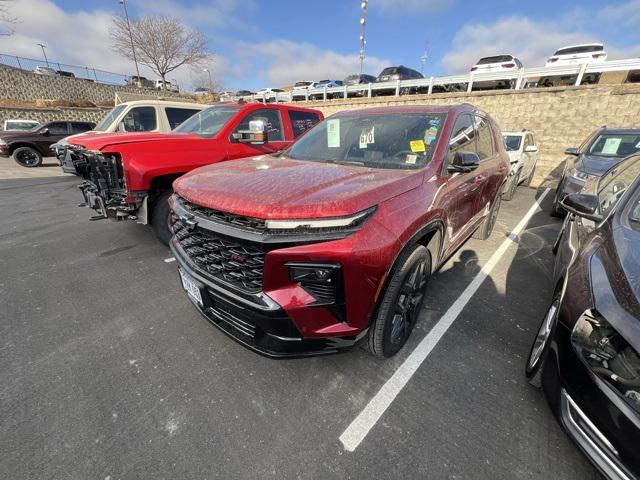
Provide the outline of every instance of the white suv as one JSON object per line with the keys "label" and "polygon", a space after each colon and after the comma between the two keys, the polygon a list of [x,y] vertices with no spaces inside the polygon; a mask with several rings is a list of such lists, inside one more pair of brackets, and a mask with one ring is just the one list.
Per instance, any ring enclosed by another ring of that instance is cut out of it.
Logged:
{"label": "white suv", "polygon": [[604,50],[603,44],[599,43],[592,43],[590,44],[586,44],[563,47],[557,50],[547,61],[545,66],[548,67],[564,65],[568,65],[604,62],[607,58],[607,54]]}
{"label": "white suv", "polygon": [[[516,57],[512,55],[505,54],[481,58],[469,71],[474,74],[491,73],[506,72],[513,72],[523,68],[522,62]],[[498,80],[491,80],[479,82],[475,82],[475,86],[482,88],[512,88],[515,84],[515,79],[500,79]]]}
{"label": "white suv", "polygon": [[503,194],[503,199],[508,201],[512,199],[515,193],[517,187],[521,184],[529,186],[534,176],[539,153],[539,150],[532,132],[525,130],[518,132],[502,132],[506,149],[511,161],[511,169],[505,187]]}

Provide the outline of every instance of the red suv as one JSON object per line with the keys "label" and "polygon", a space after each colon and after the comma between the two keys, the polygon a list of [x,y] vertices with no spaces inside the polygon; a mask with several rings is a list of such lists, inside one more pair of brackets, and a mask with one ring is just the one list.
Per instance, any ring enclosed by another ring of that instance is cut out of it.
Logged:
{"label": "red suv", "polygon": [[[197,167],[233,159],[272,153],[289,147],[294,140],[324,118],[321,112],[304,108],[281,105],[244,104],[220,104],[198,112],[168,134],[162,133],[125,133],[84,135],[74,138],[62,154],[62,162],[85,179],[80,188],[84,196],[84,205],[94,209],[98,214],[91,219],[111,218],[119,220],[132,219],[144,224],[151,224],[160,240],[167,244],[171,236],[167,223],[168,213],[167,199],[171,193],[172,182],[181,175]],[[268,141],[257,141],[248,134],[252,122],[264,125],[269,136]]]}
{"label": "red suv", "polygon": [[199,168],[173,182],[175,193],[170,200],[170,224],[174,234],[170,245],[176,257],[183,286],[200,312],[234,339],[259,352],[272,357],[295,356],[334,352],[365,338],[371,353],[388,358],[398,352],[409,336],[418,318],[429,276],[471,235],[485,240],[491,233],[499,210],[501,195],[510,165],[497,124],[486,114],[466,104],[457,106],[409,106],[341,112],[322,122],[282,153]]}

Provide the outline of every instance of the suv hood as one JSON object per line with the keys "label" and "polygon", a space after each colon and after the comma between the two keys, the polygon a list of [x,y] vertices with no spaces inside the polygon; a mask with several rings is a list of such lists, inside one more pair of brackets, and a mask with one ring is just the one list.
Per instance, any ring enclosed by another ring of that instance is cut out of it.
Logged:
{"label": "suv hood", "polygon": [[174,182],[174,190],[190,202],[213,209],[258,218],[318,218],[350,215],[371,207],[420,185],[423,178],[422,172],[413,170],[388,170],[349,166],[263,156],[253,158],[210,165],[191,171]]}
{"label": "suv hood", "polygon": [[76,136],[66,139],[69,144],[74,145],[78,145],[89,150],[101,151],[108,147],[116,145],[161,141],[168,142],[178,142],[187,139],[202,139],[198,135],[187,133],[138,133],[118,132],[116,133],[99,133]]}
{"label": "suv hood", "polygon": [[614,166],[621,162],[624,158],[605,156],[589,155],[585,154],[580,157],[575,166],[577,169],[586,173],[597,176],[601,176]]}

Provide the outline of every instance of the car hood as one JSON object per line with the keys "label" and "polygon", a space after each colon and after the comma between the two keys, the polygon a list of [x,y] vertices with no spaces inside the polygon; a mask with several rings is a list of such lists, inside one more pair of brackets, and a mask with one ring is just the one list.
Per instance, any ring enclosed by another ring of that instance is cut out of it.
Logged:
{"label": "car hood", "polygon": [[615,157],[592,155],[583,154],[574,166],[579,170],[592,175],[601,176],[614,166],[621,162],[624,158]]}
{"label": "car hood", "polygon": [[604,244],[591,259],[591,274],[595,307],[619,333],[623,335],[636,349],[640,349],[640,233],[621,225],[604,235]]}
{"label": "car hood", "polygon": [[80,146],[90,150],[98,150],[102,151],[109,147],[116,145],[162,141],[165,142],[178,142],[187,139],[198,139],[202,138],[194,134],[186,133],[136,133],[119,132],[115,133],[99,133],[76,136],[66,139],[67,143]]}
{"label": "car hood", "polygon": [[349,215],[361,211],[421,185],[423,174],[414,170],[391,170],[339,165],[263,156],[206,166],[192,171],[174,182],[174,190],[189,201],[209,208],[257,218],[317,218]]}

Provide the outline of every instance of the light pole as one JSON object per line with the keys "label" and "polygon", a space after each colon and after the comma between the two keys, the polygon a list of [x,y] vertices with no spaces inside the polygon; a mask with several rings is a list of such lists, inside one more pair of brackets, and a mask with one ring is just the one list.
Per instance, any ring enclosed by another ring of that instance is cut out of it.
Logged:
{"label": "light pole", "polygon": [[47,67],[49,67],[49,63],[47,58],[45,49],[48,47],[45,44],[41,43],[37,43],[37,45],[41,47],[45,60]]}
{"label": "light pole", "polygon": [[360,38],[359,36],[360,44],[359,56],[360,62],[360,73],[363,74],[363,67],[365,58],[366,36],[365,38],[366,22],[367,14],[368,0],[362,0],[361,3],[360,31]]}
{"label": "light pole", "polygon": [[203,71],[208,73],[209,83],[209,93],[213,93],[213,85],[211,73],[209,69],[208,68],[204,68]]}
{"label": "light pole", "polygon": [[420,58],[421,64],[422,65],[421,69],[421,73],[424,74],[424,71],[425,67],[428,57],[427,51],[428,49],[428,40],[425,40],[425,45],[423,53]]}
{"label": "light pole", "polygon": [[119,2],[123,7],[124,12],[128,31],[131,43],[132,53],[135,65],[136,71],[137,76],[136,83],[140,88],[141,86],[140,73],[136,56],[134,43],[130,25],[128,13],[126,4],[126,0],[119,0]]}

